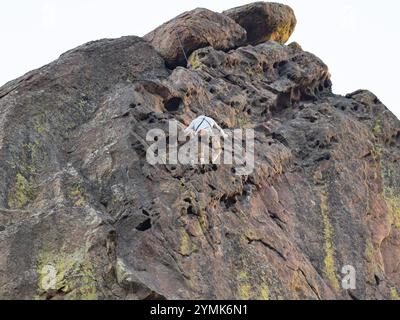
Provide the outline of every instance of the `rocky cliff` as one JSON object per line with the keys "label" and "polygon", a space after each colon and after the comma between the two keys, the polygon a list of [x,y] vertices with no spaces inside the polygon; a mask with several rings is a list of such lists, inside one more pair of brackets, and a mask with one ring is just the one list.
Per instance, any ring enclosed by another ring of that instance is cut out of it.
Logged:
{"label": "rocky cliff", "polygon": [[[185,13],[161,26],[143,38],[133,36],[92,42],[65,53],[59,59],[0,87],[0,299],[397,299],[400,285],[400,122],[371,92],[359,91],[343,96],[332,93],[329,69],[319,58],[305,51],[296,43],[285,45],[296,24],[294,13],[288,6],[260,2],[219,13],[198,9]],[[186,124],[202,113],[215,118],[224,129],[247,128],[255,131],[255,171],[246,176],[235,175],[235,167],[227,165],[150,165],[146,160],[147,132],[156,127],[167,131],[169,119]],[[345,266],[355,267],[357,288],[343,290],[341,270]]]}

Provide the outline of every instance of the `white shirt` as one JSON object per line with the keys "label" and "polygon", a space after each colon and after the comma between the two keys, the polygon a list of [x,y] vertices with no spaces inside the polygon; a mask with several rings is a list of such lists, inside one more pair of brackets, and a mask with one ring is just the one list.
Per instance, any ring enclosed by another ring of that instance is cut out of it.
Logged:
{"label": "white shirt", "polygon": [[204,115],[202,115],[193,120],[188,127],[188,128],[185,129],[185,133],[188,134],[192,131],[194,131],[196,136],[201,130],[205,130],[208,134],[212,135],[212,130],[214,126],[218,128],[223,135],[225,135],[221,127],[217,124],[215,120],[211,118]]}

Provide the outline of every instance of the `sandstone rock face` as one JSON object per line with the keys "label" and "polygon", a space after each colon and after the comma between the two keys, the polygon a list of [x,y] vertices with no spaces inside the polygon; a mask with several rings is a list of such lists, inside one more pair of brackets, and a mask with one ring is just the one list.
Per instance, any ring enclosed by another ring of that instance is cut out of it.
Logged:
{"label": "sandstone rock face", "polygon": [[148,40],[162,56],[169,67],[184,66],[186,62],[182,47],[184,48],[186,55],[191,54],[194,50],[208,46],[211,46],[219,50],[228,50],[244,44],[246,37],[246,31],[232,20],[226,16],[203,8],[200,8],[184,13],[164,24],[143,37]]}
{"label": "sandstone rock face", "polygon": [[[287,46],[271,41],[225,52],[211,46],[193,51],[187,66],[168,70],[161,56],[148,42],[136,37],[125,37],[120,39],[95,41],[68,52],[56,61],[7,84],[0,91],[0,299],[383,299],[398,298],[400,252],[400,122],[371,92],[361,90],[345,96],[333,95],[327,66],[318,58],[294,43]],[[176,120],[185,124],[202,113],[215,118],[223,128],[253,128],[255,133],[255,171],[245,176],[235,175],[233,165],[150,165],[146,160],[147,132],[156,128],[168,131],[168,120]],[[356,272],[356,289],[342,289],[342,267],[352,265]]]}
{"label": "sandstone rock face", "polygon": [[231,9],[223,12],[226,15],[233,19],[247,31],[247,38],[248,43],[254,45],[270,40],[278,42],[283,44],[287,42],[294,30],[297,22],[294,12],[289,6],[277,3],[261,2],[256,2],[250,4]]}

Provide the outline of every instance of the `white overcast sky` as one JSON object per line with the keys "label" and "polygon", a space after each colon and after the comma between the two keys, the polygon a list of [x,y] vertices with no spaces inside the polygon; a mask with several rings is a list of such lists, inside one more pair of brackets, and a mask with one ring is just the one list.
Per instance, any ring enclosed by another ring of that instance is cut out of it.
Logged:
{"label": "white overcast sky", "polygon": [[[171,0],[165,1],[99,0],[8,0],[2,1],[0,13],[0,85],[54,60],[64,52],[86,42],[103,38],[112,38],[128,35],[142,36],[164,22],[185,11],[199,7],[203,7],[219,12],[240,5],[252,2],[244,0]],[[400,103],[397,95],[400,91],[397,87],[400,70],[399,54],[400,12],[400,0],[275,0],[292,6],[296,14],[298,25],[290,41],[297,41],[304,49],[317,55],[330,67],[335,93],[345,94],[362,88],[371,90],[400,118]]]}

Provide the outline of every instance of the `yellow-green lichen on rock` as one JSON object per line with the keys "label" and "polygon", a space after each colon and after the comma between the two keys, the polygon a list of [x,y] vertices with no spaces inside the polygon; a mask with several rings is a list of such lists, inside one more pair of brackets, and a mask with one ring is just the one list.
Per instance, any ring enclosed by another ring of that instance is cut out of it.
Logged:
{"label": "yellow-green lichen on rock", "polygon": [[332,226],[329,217],[328,191],[322,190],[320,198],[320,208],[323,220],[324,249],[325,251],[324,266],[324,273],[325,277],[329,280],[330,284],[335,290],[339,290],[340,286],[336,274],[335,262],[334,253],[334,246],[333,242],[334,230]]}
{"label": "yellow-green lichen on rock", "polygon": [[252,288],[250,283],[249,282],[248,275],[246,271],[241,271],[238,275],[237,280],[238,286],[238,290],[237,294],[239,299],[242,300],[248,300],[251,298],[251,294]]}
{"label": "yellow-green lichen on rock", "polygon": [[374,124],[373,129],[373,134],[377,137],[382,133],[382,129],[381,120],[379,119],[377,119]]}
{"label": "yellow-green lichen on rock", "polygon": [[43,146],[43,142],[38,139],[34,140],[34,141],[22,144],[23,155],[17,158],[12,161],[21,173],[26,176],[33,176],[37,175],[41,168],[43,168],[46,163],[47,158],[47,154],[46,154],[41,151],[41,147]]}
{"label": "yellow-green lichen on rock", "polygon": [[44,132],[45,128],[42,124],[38,123],[35,124],[35,129],[36,133],[41,134]]}
{"label": "yellow-green lichen on rock", "polygon": [[376,282],[375,278],[375,274],[383,267],[380,267],[376,259],[376,255],[380,253],[379,249],[376,249],[373,244],[371,239],[367,239],[365,249],[364,255],[366,262],[366,275],[367,281],[371,283],[375,283]]}
{"label": "yellow-green lichen on rock", "polygon": [[383,195],[387,205],[388,209],[388,215],[390,222],[395,228],[400,229],[400,196],[397,190],[393,187],[393,183],[396,179],[391,168],[386,167],[382,159],[380,154],[377,162],[379,163],[381,178],[383,182]]}
{"label": "yellow-green lichen on rock", "polygon": [[74,187],[70,190],[69,195],[72,200],[75,207],[81,207],[85,206],[86,202],[85,190],[84,187],[78,184],[79,185],[72,186]]}
{"label": "yellow-green lichen on rock", "polygon": [[369,239],[368,239],[366,244],[365,253],[365,257],[368,263],[369,262],[374,262],[375,259],[374,254],[374,248],[371,240]]}
{"label": "yellow-green lichen on rock", "polygon": [[183,227],[181,230],[180,244],[179,249],[179,253],[184,256],[188,256],[191,254],[192,250],[192,245],[190,237],[186,230]]}
{"label": "yellow-green lichen on rock", "polygon": [[248,117],[239,115],[237,117],[237,126],[243,129],[244,128],[248,128],[251,123]]}
{"label": "yellow-green lichen on rock", "polygon": [[30,200],[32,198],[33,192],[31,183],[21,174],[17,173],[15,180],[15,182],[14,187],[10,190],[8,198],[8,206],[11,208],[15,208],[17,209],[22,208],[27,205],[27,204]]}
{"label": "yellow-green lichen on rock", "polygon": [[[241,270],[238,274],[236,278],[237,284],[237,298],[241,300],[248,300],[252,299],[261,300],[270,300],[270,290],[268,282],[267,282],[265,274],[262,273],[257,276],[258,280],[257,282],[251,280],[249,275],[246,270]],[[252,279],[254,280],[254,276]]]}
{"label": "yellow-green lichen on rock", "polygon": [[287,42],[289,39],[294,29],[294,26],[289,22],[290,23],[279,25],[274,32],[265,40],[270,40],[278,42],[283,44]]}
{"label": "yellow-green lichen on rock", "polygon": [[17,170],[21,176],[29,177],[35,177],[41,169],[46,165],[47,155],[40,150],[43,145],[42,141],[37,139],[33,141],[19,145],[21,153],[12,154],[12,160],[7,162],[12,168]]}
{"label": "yellow-green lichen on rock", "polygon": [[85,255],[85,250],[82,249],[70,254],[42,252],[38,255],[37,262],[38,286],[38,293],[35,299],[45,299],[48,293],[55,292],[64,299],[93,300],[97,299],[97,295],[96,280],[93,267],[91,263]]}
{"label": "yellow-green lichen on rock", "polygon": [[189,57],[188,62],[189,66],[193,69],[195,70],[199,70],[201,69],[203,64],[200,61],[199,55],[198,52],[195,52]]}
{"label": "yellow-green lichen on rock", "polygon": [[391,221],[391,224],[395,226],[398,229],[400,229],[400,197],[399,195],[395,193],[394,189],[390,188],[385,188],[385,199],[388,206],[389,213],[389,217]]}
{"label": "yellow-green lichen on rock", "polygon": [[398,292],[397,288],[393,287],[392,287],[390,291],[391,298],[392,300],[396,300],[396,301],[400,300],[399,292]]}
{"label": "yellow-green lichen on rock", "polygon": [[270,296],[269,287],[267,283],[262,283],[260,290],[259,300],[269,300],[270,298]]}

